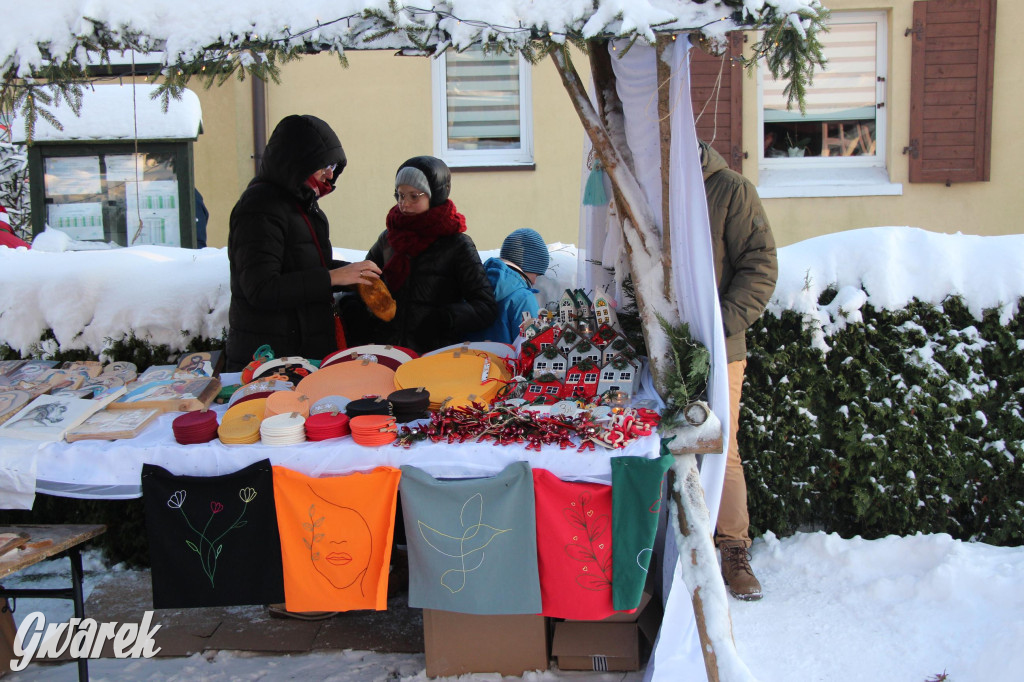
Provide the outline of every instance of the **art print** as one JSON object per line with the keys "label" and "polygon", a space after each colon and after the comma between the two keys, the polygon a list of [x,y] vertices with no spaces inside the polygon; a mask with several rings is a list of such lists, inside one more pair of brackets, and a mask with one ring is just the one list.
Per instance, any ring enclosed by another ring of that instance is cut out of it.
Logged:
{"label": "art print", "polygon": [[198,399],[203,392],[209,385],[210,378],[202,379],[171,379],[155,381],[139,384],[117,401],[121,403],[129,403],[155,401],[168,401]]}
{"label": "art print", "polygon": [[99,408],[96,402],[67,396],[42,395],[32,401],[0,428],[0,435],[38,440],[50,440],[54,441],[62,439],[67,431],[79,424]]}

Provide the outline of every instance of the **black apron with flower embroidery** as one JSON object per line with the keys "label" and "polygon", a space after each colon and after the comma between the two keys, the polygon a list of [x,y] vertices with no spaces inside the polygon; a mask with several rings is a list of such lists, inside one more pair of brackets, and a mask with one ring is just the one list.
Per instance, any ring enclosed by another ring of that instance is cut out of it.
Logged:
{"label": "black apron with flower embroidery", "polygon": [[143,464],[142,485],[151,563],[153,608],[174,608],[266,604],[284,601],[282,563],[270,460],[263,460],[230,474],[209,477],[173,475],[161,466]]}

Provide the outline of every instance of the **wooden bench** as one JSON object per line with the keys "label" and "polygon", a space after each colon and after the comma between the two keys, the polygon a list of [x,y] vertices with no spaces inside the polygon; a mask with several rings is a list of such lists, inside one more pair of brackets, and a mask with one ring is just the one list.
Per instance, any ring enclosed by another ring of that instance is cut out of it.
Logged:
{"label": "wooden bench", "polygon": [[[82,587],[83,570],[80,549],[81,544],[106,532],[106,525],[22,525],[18,526],[0,526],[0,534],[27,535],[26,542],[14,541],[21,546],[10,550],[0,556],[0,579],[68,550],[71,566],[71,585],[63,588],[5,588],[0,584],[0,598],[46,598],[71,599],[74,604],[74,616],[80,619],[84,618],[84,603]],[[77,661],[79,681],[88,681],[88,659],[82,658]]]}

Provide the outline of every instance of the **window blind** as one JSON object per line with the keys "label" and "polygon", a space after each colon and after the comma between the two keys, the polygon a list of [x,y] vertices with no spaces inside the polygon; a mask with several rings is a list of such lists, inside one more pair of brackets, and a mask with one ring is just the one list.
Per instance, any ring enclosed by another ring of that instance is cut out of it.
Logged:
{"label": "window blind", "polygon": [[462,53],[449,52],[446,56],[446,94],[448,143],[449,149],[516,148],[520,147],[520,86],[518,57],[505,55],[485,55],[479,50],[468,50]]}
{"label": "window blind", "polygon": [[877,25],[873,22],[834,24],[823,38],[825,55],[827,62],[825,69],[815,72],[813,83],[807,90],[806,115],[802,116],[797,108],[788,111],[783,91],[786,81],[772,79],[770,72],[764,75],[763,93],[764,121],[769,122],[804,120],[818,121],[875,119],[876,98],[876,59],[877,55],[876,36]]}

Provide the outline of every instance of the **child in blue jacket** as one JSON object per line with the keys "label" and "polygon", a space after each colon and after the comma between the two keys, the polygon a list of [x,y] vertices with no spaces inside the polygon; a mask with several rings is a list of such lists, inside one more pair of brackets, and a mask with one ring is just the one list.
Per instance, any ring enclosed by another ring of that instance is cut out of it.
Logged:
{"label": "child in blue jacket", "polygon": [[537,316],[539,307],[533,286],[538,276],[542,275],[547,271],[549,263],[549,252],[542,236],[531,228],[521,228],[510,233],[503,242],[499,258],[490,258],[484,264],[484,268],[493,288],[498,305],[498,315],[492,325],[483,331],[472,334],[469,340],[485,340],[512,344],[518,335],[523,312],[527,312],[533,317]]}

